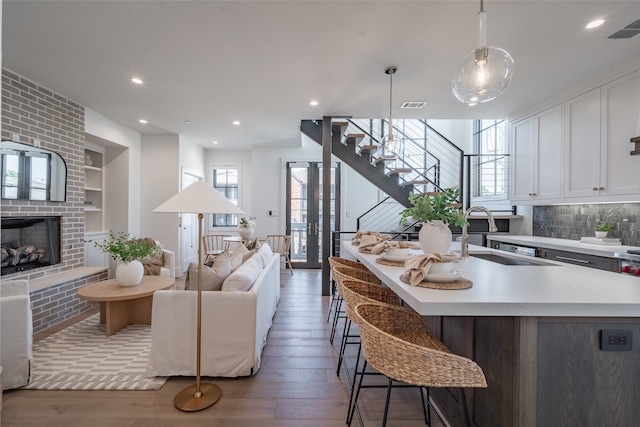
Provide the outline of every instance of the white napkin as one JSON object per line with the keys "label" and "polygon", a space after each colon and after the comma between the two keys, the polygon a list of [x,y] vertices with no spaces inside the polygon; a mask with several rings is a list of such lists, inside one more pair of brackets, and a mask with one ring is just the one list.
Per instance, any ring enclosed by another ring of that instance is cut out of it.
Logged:
{"label": "white napkin", "polygon": [[433,263],[448,262],[457,262],[461,258],[456,254],[449,254],[441,255],[437,253],[429,253],[422,255],[413,257],[405,261],[405,270],[400,277],[401,280],[414,286],[416,286],[426,278]]}

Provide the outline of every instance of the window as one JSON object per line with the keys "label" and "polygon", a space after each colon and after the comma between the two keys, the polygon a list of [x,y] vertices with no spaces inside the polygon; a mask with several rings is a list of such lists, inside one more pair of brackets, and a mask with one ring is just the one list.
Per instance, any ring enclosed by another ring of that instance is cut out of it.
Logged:
{"label": "window", "polygon": [[30,152],[16,152],[12,154],[8,152],[2,155],[2,169],[7,172],[2,174],[2,199],[10,199],[47,200],[47,196],[49,188],[49,178],[50,172],[49,167],[50,161],[49,156]]}
{"label": "window", "polygon": [[[212,179],[213,187],[219,191],[234,204],[238,207],[239,181],[239,168],[235,166],[214,166],[212,170]],[[238,215],[234,214],[213,214],[211,220],[211,227],[235,227],[238,223]]]}
{"label": "window", "polygon": [[474,124],[474,140],[476,156],[472,157],[472,172],[473,176],[472,189],[474,197],[488,197],[503,198],[507,197],[508,191],[508,175],[507,171],[508,161],[506,133],[506,120],[476,120]]}

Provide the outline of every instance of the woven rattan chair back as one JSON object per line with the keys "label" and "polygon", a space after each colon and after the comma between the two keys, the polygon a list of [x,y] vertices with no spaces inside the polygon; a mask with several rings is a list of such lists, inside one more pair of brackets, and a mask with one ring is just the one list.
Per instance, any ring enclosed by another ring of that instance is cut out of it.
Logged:
{"label": "woven rattan chair back", "polygon": [[392,290],[384,286],[374,283],[365,282],[350,280],[343,280],[341,284],[344,299],[346,303],[346,314],[351,320],[357,323],[357,319],[354,312],[355,308],[358,304],[368,303],[375,304],[385,304],[401,306],[401,300]]}
{"label": "woven rattan chair back", "polygon": [[356,322],[360,328],[362,348],[366,360],[372,367],[390,378],[410,384],[426,387],[487,387],[486,379],[481,368],[472,360],[452,353],[438,340],[431,335],[428,327],[420,315],[396,306],[375,304],[359,304],[355,309]]}
{"label": "woven rattan chair back", "polygon": [[332,269],[333,276],[338,284],[344,280],[354,280],[371,283],[382,284],[379,278],[371,272],[355,268],[344,266],[339,265]]}
{"label": "woven rattan chair back", "polygon": [[357,261],[347,259],[338,257],[329,257],[328,259],[331,270],[332,269],[337,266],[341,266],[359,269],[361,270],[370,272],[370,270],[363,264]]}

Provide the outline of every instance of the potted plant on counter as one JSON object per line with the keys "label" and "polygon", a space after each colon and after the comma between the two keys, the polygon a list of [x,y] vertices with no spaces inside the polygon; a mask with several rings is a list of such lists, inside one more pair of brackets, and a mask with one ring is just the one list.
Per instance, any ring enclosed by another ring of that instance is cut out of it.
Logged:
{"label": "potted plant on counter", "polygon": [[464,226],[467,222],[458,199],[461,191],[457,186],[440,192],[432,192],[423,194],[411,193],[408,200],[413,206],[405,209],[401,212],[400,224],[405,224],[410,217],[415,221],[423,221],[419,236],[420,243],[425,253],[438,253],[443,254],[448,251],[452,241],[452,235],[448,225]]}
{"label": "potted plant on counter", "polygon": [[598,224],[594,227],[595,229],[596,238],[602,239],[606,238],[608,233],[613,227],[611,224],[607,223],[602,223],[604,224]]}
{"label": "potted plant on counter", "polygon": [[94,243],[95,247],[100,248],[103,252],[111,254],[112,258],[118,262],[115,275],[118,282],[121,286],[135,286],[141,283],[144,272],[144,268],[142,264],[139,260],[149,256],[157,256],[162,252],[162,248],[154,243],[151,239],[141,239],[131,238],[128,233],[120,232],[117,235],[110,231],[108,240],[103,243],[97,242]]}

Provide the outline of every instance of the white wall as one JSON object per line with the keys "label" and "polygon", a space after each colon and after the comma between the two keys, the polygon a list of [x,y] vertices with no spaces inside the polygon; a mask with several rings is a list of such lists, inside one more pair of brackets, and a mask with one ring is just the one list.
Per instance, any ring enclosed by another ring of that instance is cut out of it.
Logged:
{"label": "white wall", "polygon": [[120,124],[109,118],[88,108],[85,108],[85,132],[111,142],[117,145],[127,149],[127,160],[120,158],[118,164],[128,166],[128,193],[126,199],[122,201],[122,205],[121,209],[126,209],[128,218],[127,223],[127,231],[133,235],[140,235],[140,201],[139,196],[141,189],[141,176],[140,172],[141,156],[141,134]]}
{"label": "white wall", "polygon": [[462,120],[432,119],[428,119],[428,124],[468,154],[474,152],[473,141],[473,120]]}
{"label": "white wall", "polygon": [[[215,149],[207,151],[207,159],[206,182],[212,181],[209,172],[213,164],[241,164],[241,183],[240,206],[248,215],[256,217],[256,236],[284,233],[286,226],[286,163],[294,161],[311,161],[318,162],[322,160],[322,149],[320,145],[303,135],[301,145],[297,147],[256,147],[252,151],[242,150],[223,150]],[[378,189],[348,167],[342,162],[341,181],[342,202],[341,211],[341,228],[347,230],[355,230],[356,218],[378,202]],[[268,210],[276,209],[280,212],[277,217],[268,217]],[[347,211],[351,214],[348,218],[344,215]],[[333,161],[340,162],[335,157]]]}
{"label": "white wall", "polygon": [[175,134],[168,134],[164,135],[142,135],[142,161],[139,166],[144,178],[140,195],[141,215],[141,224],[140,237],[151,237],[162,242],[165,248],[178,253],[179,244],[178,213],[155,213],[151,211],[180,191],[179,137]]}

